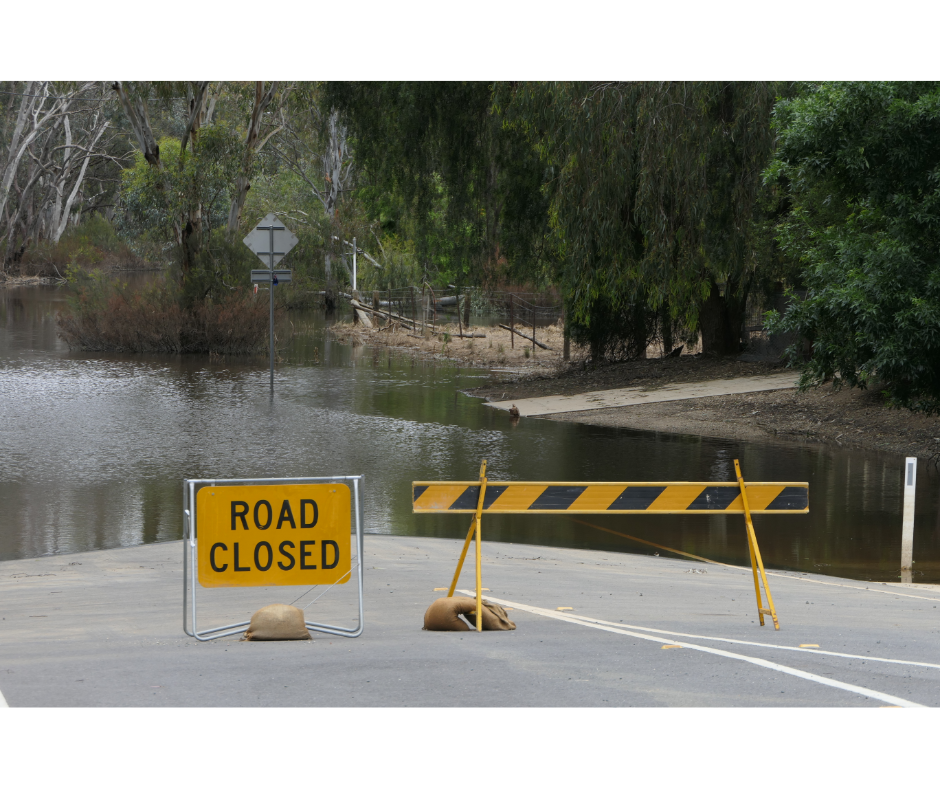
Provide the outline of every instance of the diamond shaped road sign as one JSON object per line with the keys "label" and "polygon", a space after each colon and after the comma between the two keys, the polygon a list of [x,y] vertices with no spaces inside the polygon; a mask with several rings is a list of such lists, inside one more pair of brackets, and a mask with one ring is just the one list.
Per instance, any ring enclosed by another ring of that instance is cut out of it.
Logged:
{"label": "diamond shaped road sign", "polygon": [[[242,241],[270,268],[280,262],[283,257],[298,243],[298,239],[273,213],[269,213]],[[273,261],[272,258],[272,240],[273,242]]]}

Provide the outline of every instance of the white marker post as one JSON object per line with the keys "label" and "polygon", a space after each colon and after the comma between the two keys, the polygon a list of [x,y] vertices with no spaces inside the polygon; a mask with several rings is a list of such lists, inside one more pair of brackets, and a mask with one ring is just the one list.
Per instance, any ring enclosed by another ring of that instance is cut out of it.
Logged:
{"label": "white marker post", "polygon": [[916,457],[907,457],[905,461],[904,482],[902,543],[901,552],[901,581],[905,583],[912,583],[913,545],[915,501],[916,477]]}

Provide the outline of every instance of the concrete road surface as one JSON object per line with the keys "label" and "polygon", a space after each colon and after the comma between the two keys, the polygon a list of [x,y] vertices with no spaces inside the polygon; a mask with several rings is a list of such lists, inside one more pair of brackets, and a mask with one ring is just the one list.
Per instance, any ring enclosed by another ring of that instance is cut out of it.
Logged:
{"label": "concrete road surface", "polygon": [[[449,539],[367,536],[365,560],[365,631],[355,640],[316,634],[311,642],[240,642],[236,636],[201,644],[182,631],[182,546],[180,542],[0,563],[0,692],[11,707],[76,706],[346,706],[829,707],[940,706],[940,588],[894,586],[775,571],[769,581],[782,627],[758,626],[751,570],[661,557],[484,542],[483,580],[487,596],[510,608],[516,631],[444,633],[422,631],[423,612],[450,581],[461,543]],[[199,589],[200,628],[244,620],[265,603],[294,601],[306,589]],[[355,622],[355,583],[316,596],[324,589],[314,589],[297,602],[309,619],[352,626]],[[459,589],[472,590],[472,562],[468,560]]]}
{"label": "concrete road surface", "polygon": [[706,397],[728,394],[748,393],[793,388],[798,385],[799,376],[790,372],[785,373],[681,384],[671,384],[659,387],[638,387],[604,390],[575,395],[558,395],[483,403],[487,406],[508,411],[513,405],[517,407],[521,416],[541,416],[545,415]]}

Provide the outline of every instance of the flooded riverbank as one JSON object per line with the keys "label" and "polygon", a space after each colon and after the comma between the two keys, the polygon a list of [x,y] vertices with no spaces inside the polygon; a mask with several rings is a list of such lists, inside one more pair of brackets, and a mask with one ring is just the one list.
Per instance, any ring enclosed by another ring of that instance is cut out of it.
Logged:
{"label": "flooded riverbank", "polygon": [[[396,355],[383,348],[352,347],[330,340],[321,312],[291,313],[295,335],[277,370],[274,395],[268,387],[267,357],[239,360],[71,353],[56,336],[54,316],[65,297],[61,288],[37,287],[0,290],[0,560],[173,540],[182,536],[181,489],[183,478],[365,474],[366,530],[374,533],[463,537],[469,524],[461,516],[411,514],[411,481],[429,479],[475,479],[481,459],[488,459],[491,480],[733,480],[733,458],[740,458],[746,479],[810,482],[810,515],[756,518],[762,552],[767,566],[874,580],[897,580],[900,559],[901,466],[892,455],[789,444],[748,442],[525,419],[513,425],[507,417],[458,392],[489,382],[491,373]],[[617,516],[577,518],[595,525],[723,562],[746,564],[747,550],[741,519],[728,516]],[[488,516],[485,539],[652,554],[658,550],[561,516]],[[936,470],[919,470],[914,556],[916,581],[940,582],[940,517]]]}

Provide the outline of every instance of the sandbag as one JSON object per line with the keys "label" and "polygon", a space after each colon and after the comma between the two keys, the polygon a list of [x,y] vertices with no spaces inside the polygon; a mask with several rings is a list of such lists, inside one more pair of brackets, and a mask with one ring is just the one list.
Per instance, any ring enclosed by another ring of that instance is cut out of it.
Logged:
{"label": "sandbag", "polygon": [[469,631],[470,627],[459,616],[475,608],[476,603],[474,599],[463,597],[444,597],[434,601],[427,610],[424,617],[424,625],[423,629],[431,631]]}
{"label": "sandbag", "polygon": [[257,611],[251,618],[249,628],[242,640],[270,641],[279,640],[310,640],[311,636],[305,625],[303,611],[296,607],[289,605],[276,603],[266,606]]}
{"label": "sandbag", "polygon": [[[507,631],[516,629],[515,623],[510,620],[504,608],[488,601],[483,600],[482,605],[483,630],[488,630]],[[475,600],[470,600],[474,603],[472,609],[463,615],[469,620],[471,627],[476,628],[476,607]]]}
{"label": "sandbag", "polygon": [[[476,629],[476,599],[467,597],[446,597],[435,600],[425,613],[424,629],[431,631],[467,631],[472,628]],[[504,608],[487,601],[483,601],[482,615],[483,619],[483,630],[500,631],[514,630],[517,626],[508,617]],[[471,623],[469,627],[461,618],[461,614]]]}

